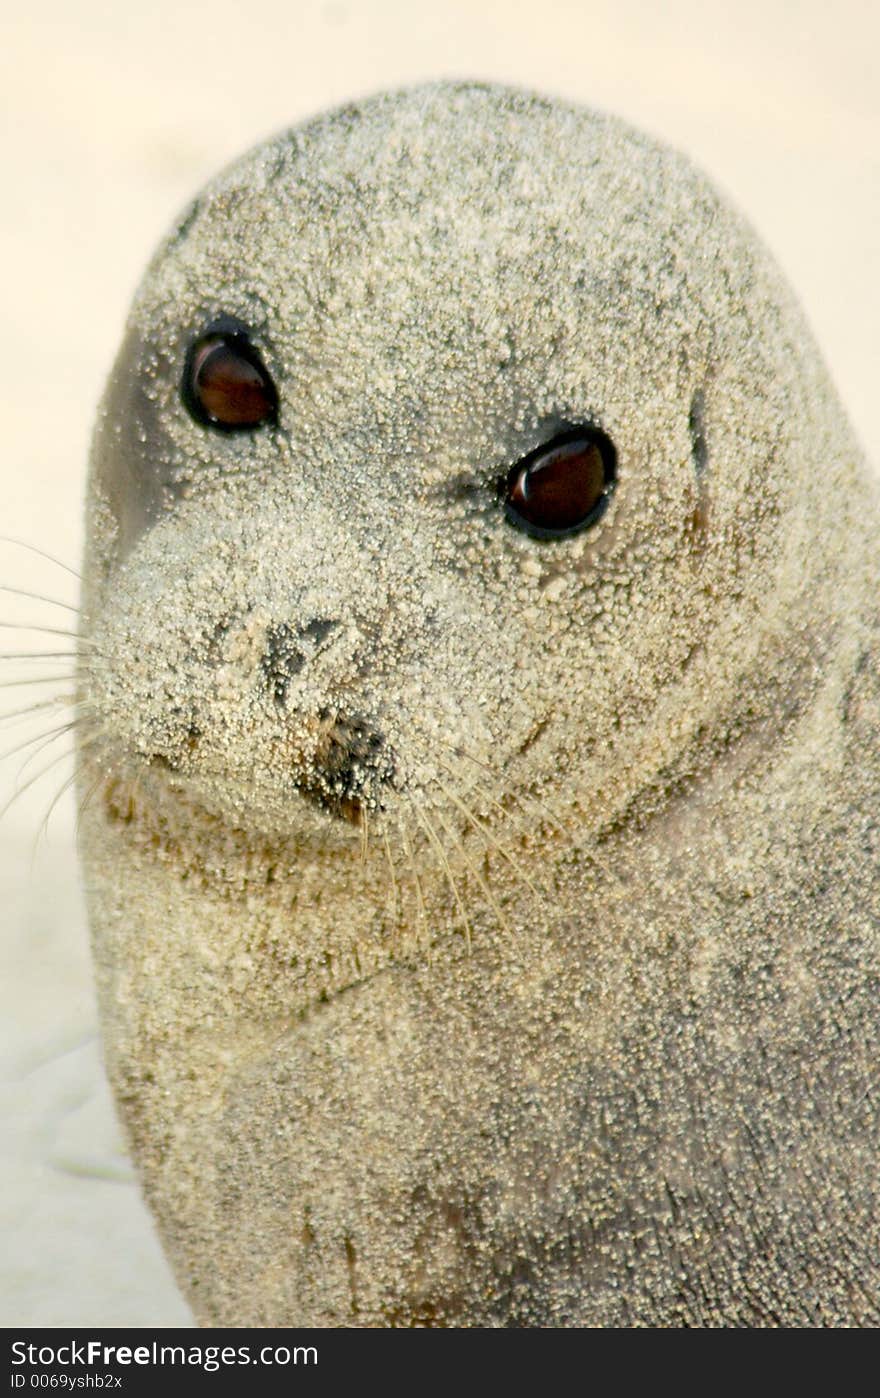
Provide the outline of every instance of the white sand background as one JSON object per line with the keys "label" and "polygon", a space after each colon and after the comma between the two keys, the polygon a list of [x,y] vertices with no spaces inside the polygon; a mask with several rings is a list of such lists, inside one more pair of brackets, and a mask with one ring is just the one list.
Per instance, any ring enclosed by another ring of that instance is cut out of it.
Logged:
{"label": "white sand background", "polygon": [[[880,81],[880,7],[875,0],[771,0],[578,3],[472,0],[282,2],[53,0],[16,8],[6,0],[0,22],[2,361],[2,515],[0,531],[48,550],[75,567],[80,551],[83,479],[91,419],[140,269],[177,211],[217,167],[270,132],[331,104],[380,88],[440,76],[473,76],[517,83],[610,109],[690,152],[750,216],[799,292],[855,424],[874,461],[880,460]],[[103,1079],[74,850],[73,806],[69,790],[52,813],[48,837],[35,837],[47,807],[70,771],[61,760],[0,820],[0,982],[3,1085],[0,1107],[0,1325],[138,1325],[189,1324],[125,1160]],[[0,580],[74,602],[76,580],[46,561],[0,545]],[[0,619],[67,627],[74,614],[0,594]],[[0,651],[40,646],[40,636],[0,629]],[[21,756],[0,766],[0,805],[11,792]],[[6,689],[3,711],[49,691]],[[65,748],[59,740],[24,772],[23,783]],[[12,745],[24,730],[0,724],[0,751]]]}

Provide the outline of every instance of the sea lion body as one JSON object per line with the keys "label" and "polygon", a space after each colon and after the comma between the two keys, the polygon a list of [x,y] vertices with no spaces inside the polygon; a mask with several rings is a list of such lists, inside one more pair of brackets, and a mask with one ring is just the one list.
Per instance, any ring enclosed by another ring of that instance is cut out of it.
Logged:
{"label": "sea lion body", "polygon": [[[147,1196],[181,1285],[202,1323],[284,1325],[870,1324],[880,1321],[880,1215],[877,1208],[880,925],[880,644],[877,492],[792,296],[750,232],[687,162],[612,119],[503,89],[439,84],[346,108],[269,142],[217,178],[157,254],[140,289],[100,414],[91,463],[81,676],[82,842],[108,1067]],[[549,438],[582,425],[607,435],[617,453],[614,488],[596,525],[552,540],[512,527],[497,484]],[[180,393],[192,344],[223,316],[249,328],[278,390],[277,416],[251,432],[219,431],[194,419]]]}

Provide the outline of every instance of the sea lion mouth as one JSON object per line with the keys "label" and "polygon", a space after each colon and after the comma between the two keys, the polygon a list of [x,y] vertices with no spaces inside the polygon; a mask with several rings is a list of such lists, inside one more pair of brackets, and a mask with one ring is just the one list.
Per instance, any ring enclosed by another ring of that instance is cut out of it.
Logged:
{"label": "sea lion mouth", "polygon": [[101,745],[101,760],[83,765],[84,800],[98,799],[111,824],[128,827],[141,839],[165,841],[171,828],[199,828],[205,841],[215,836],[223,846],[231,829],[259,829],[269,849],[294,843],[300,851],[350,847],[353,837],[363,843],[377,818],[381,826],[389,811],[394,815],[403,789],[397,752],[382,733],[362,717],[342,718],[334,713],[311,723],[307,743],[264,754],[249,768],[222,769],[216,762],[216,752],[203,749],[209,733],[191,728],[184,745],[149,751]]}
{"label": "sea lion mouth", "polygon": [[[398,756],[380,730],[360,715],[346,716],[325,708],[307,726],[309,731],[302,745],[295,740],[282,759],[287,769],[287,789],[324,813],[356,826],[362,826],[369,813],[386,811],[389,791],[397,786]],[[199,787],[199,753],[202,731],[191,724],[180,743],[166,751],[149,751],[139,755],[147,767],[168,775],[176,785]]]}

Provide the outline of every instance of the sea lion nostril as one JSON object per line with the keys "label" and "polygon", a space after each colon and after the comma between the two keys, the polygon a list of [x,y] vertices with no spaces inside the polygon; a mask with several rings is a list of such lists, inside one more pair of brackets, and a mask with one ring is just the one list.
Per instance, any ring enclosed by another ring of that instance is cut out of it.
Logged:
{"label": "sea lion nostril", "polygon": [[312,641],[318,647],[329,635],[341,625],[340,620],[328,619],[314,619],[304,626],[299,628],[297,633],[301,638]]}
{"label": "sea lion nostril", "polygon": [[340,620],[317,618],[301,626],[294,626],[286,622],[270,626],[266,633],[266,646],[261,665],[270,692],[279,708],[286,704],[289,682],[301,672],[309,659],[318,654],[323,643],[341,624]]}
{"label": "sea lion nostril", "polygon": [[306,656],[298,643],[298,631],[285,622],[266,629],[266,649],[261,662],[261,668],[269,690],[276,704],[280,707],[285,706],[289,681],[300,673],[306,662]]}

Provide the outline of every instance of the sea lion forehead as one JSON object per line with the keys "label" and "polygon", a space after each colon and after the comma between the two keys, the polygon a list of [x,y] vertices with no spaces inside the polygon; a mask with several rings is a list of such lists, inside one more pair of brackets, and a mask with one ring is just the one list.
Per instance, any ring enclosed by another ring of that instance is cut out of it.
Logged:
{"label": "sea lion forehead", "polygon": [[[390,285],[402,311],[406,298],[430,293],[431,303],[445,300],[438,273],[453,278],[455,301],[503,301],[506,283],[527,280],[534,300],[552,286],[563,316],[594,286],[594,302],[614,312],[608,287],[625,280],[630,297],[661,282],[668,296],[670,266],[683,266],[696,229],[710,230],[720,210],[712,188],[682,157],[657,145],[615,118],[505,88],[434,84],[368,99],[276,136],[238,160],[210,184],[160,250],[144,289],[150,309],[166,307],[183,282],[192,295],[224,285],[247,286],[252,301],[297,307],[302,293],[321,296],[344,280],[347,297],[374,296]],[[455,277],[462,261],[492,277],[491,284]],[[716,258],[702,259],[701,276],[712,276]]]}
{"label": "sea lion forehead", "polygon": [[282,133],[247,152],[218,175],[203,192],[202,207],[218,203],[227,217],[233,204],[245,209],[251,196],[262,209],[267,191],[279,207],[332,205],[334,212],[368,200],[385,216],[411,211],[430,219],[448,211],[454,217],[472,200],[481,213],[491,210],[509,218],[519,199],[540,196],[561,207],[578,207],[594,179],[625,185],[630,203],[640,184],[656,198],[656,181],[662,168],[684,162],[614,118],[500,87],[434,84],[399,92],[378,94],[357,105],[338,109]]}

